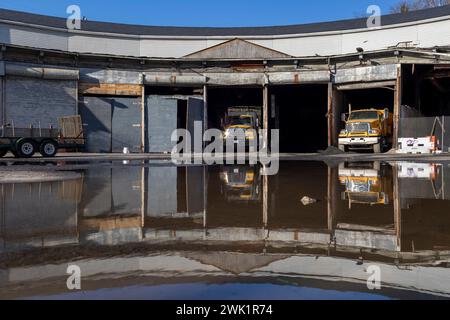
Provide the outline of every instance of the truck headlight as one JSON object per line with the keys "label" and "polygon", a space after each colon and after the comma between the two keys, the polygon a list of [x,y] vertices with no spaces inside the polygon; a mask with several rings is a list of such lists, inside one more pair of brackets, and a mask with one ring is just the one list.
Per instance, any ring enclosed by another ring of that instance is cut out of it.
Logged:
{"label": "truck headlight", "polygon": [[371,129],[367,132],[370,134],[377,134],[377,136],[380,132],[380,130],[378,129]]}

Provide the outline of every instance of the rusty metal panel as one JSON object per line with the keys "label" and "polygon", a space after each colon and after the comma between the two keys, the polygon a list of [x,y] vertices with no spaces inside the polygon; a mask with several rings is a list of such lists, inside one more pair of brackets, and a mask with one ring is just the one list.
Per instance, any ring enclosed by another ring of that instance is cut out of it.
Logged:
{"label": "rusty metal panel", "polygon": [[335,76],[335,83],[338,84],[344,83],[367,82],[393,80],[397,79],[397,64],[386,65],[372,66],[352,68],[338,70]]}
{"label": "rusty metal panel", "polygon": [[148,134],[147,136],[148,152],[153,153],[167,153],[171,152],[176,143],[171,141],[172,132],[177,129],[177,100],[170,97],[160,96],[153,96],[155,95],[146,97],[147,105],[147,126]]}

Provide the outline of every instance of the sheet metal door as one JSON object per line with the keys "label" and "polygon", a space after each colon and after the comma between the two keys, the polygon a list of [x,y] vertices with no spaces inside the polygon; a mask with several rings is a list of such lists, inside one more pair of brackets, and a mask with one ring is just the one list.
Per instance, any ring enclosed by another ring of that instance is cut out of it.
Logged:
{"label": "sheet metal door", "polygon": [[[204,100],[197,98],[188,98],[187,119],[187,130],[190,132],[192,141],[203,141],[204,123],[205,114],[204,111]],[[192,143],[192,148],[194,148],[194,152],[199,153],[203,152],[203,144],[196,144]],[[200,136],[196,138],[194,134],[195,132],[195,122],[202,122],[201,129],[196,133]]]}
{"label": "sheet metal door", "polygon": [[169,97],[159,96],[147,96],[147,142],[147,146],[146,150],[151,153],[162,153],[171,152],[176,143],[171,141],[172,132],[177,129],[177,100]]}
{"label": "sheet metal door", "polygon": [[114,99],[106,97],[94,97],[86,96],[84,97],[80,97],[79,112],[82,118],[84,133],[86,140],[86,151],[91,152],[112,152],[112,138],[111,134],[112,130],[112,107]]}
{"label": "sheet metal door", "polygon": [[158,217],[171,216],[177,212],[177,167],[173,166],[174,167],[148,167],[148,184],[147,215],[151,217]]}
{"label": "sheet metal door", "polygon": [[141,152],[141,113],[141,98],[118,97],[114,97],[111,102],[112,102],[112,152],[122,152],[124,147],[129,148],[130,152]]}

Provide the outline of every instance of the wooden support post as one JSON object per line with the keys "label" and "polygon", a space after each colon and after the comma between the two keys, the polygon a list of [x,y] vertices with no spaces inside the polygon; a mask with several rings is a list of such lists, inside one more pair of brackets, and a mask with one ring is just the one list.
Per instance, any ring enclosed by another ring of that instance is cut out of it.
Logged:
{"label": "wooden support post", "polygon": [[330,81],[330,83],[328,83],[328,94],[327,109],[328,129],[328,146],[332,146],[336,143],[335,134],[336,136],[335,129],[336,131],[335,124],[334,112],[333,103],[333,85]]}
{"label": "wooden support post", "polygon": [[268,178],[268,174],[264,174],[263,179],[263,224],[264,228],[267,228],[268,222],[268,211],[269,205],[268,207],[269,195]]}
{"label": "wooden support post", "polygon": [[333,180],[332,174],[332,170],[329,166],[328,169],[328,173],[327,194],[327,215],[328,229],[331,233],[333,230],[333,202],[332,204],[333,198],[333,192],[332,187],[333,189],[333,183],[332,178]]}
{"label": "wooden support post", "polygon": [[146,116],[145,103],[146,105],[145,97],[145,85],[142,85],[141,90],[141,152],[144,153],[146,152],[145,148],[146,142],[145,144],[146,138],[145,130],[146,126],[145,122]]}
{"label": "wooden support post", "polygon": [[402,223],[401,218],[401,205],[399,189],[398,168],[398,167],[397,163],[392,167],[393,173],[393,191],[394,221],[395,229],[397,240],[397,251],[401,252],[401,235],[402,231],[401,224]]}
{"label": "wooden support post", "polygon": [[393,124],[393,148],[396,149],[398,148],[399,127],[400,115],[400,110],[402,103],[402,66],[398,64],[397,69],[397,77],[394,95],[394,108],[393,117],[394,115]]}
{"label": "wooden support post", "polygon": [[206,85],[204,85],[203,88],[204,109],[204,126],[203,124],[204,131],[208,130],[209,129],[208,122],[208,89]]}
{"label": "wooden support post", "polygon": [[268,134],[269,126],[269,101],[268,86],[267,84],[263,86],[263,129],[265,129],[264,136],[264,146],[262,147],[267,147],[268,149],[269,140],[268,142],[269,136],[269,132]]}

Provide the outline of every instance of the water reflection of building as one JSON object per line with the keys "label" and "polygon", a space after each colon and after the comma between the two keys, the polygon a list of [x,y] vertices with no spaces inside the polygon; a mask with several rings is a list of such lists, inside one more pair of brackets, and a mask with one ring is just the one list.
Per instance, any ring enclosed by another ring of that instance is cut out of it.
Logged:
{"label": "water reflection of building", "polygon": [[[77,234],[78,223],[77,218],[77,204],[81,198],[83,179],[82,175],[70,173],[66,175],[62,174],[57,178],[50,181],[20,182],[13,182],[0,184],[0,252],[18,247],[54,246],[74,243],[78,243]],[[39,172],[33,173],[36,177]]]}
{"label": "water reflection of building", "polygon": [[[234,243],[256,242],[275,243],[289,246],[308,245],[345,247],[357,249],[376,249],[391,252],[410,252],[450,247],[450,239],[446,236],[449,225],[441,211],[446,202],[445,183],[447,167],[440,165],[423,165],[400,163],[393,167],[385,163],[348,163],[333,167],[318,164],[304,163],[300,166],[294,163],[284,163],[277,176],[261,177],[259,167],[231,166],[220,167],[157,165],[100,166],[86,170],[76,179],[64,181],[2,185],[2,239],[4,251],[10,245],[30,245],[45,246],[49,242],[41,237],[51,238],[54,244],[91,242],[104,245],[146,241],[222,241]],[[305,194],[320,200],[315,205],[303,206],[299,200]],[[423,202],[428,207],[423,210]]]}
{"label": "water reflection of building", "polygon": [[[224,186],[224,172],[236,173],[232,167],[174,166],[167,164],[145,166],[135,165],[98,166],[83,171],[77,179],[53,182],[2,185],[1,230],[2,250],[14,251],[23,248],[71,244],[79,244],[82,249],[85,244],[108,245],[138,243],[162,246],[166,252],[185,252],[171,257],[139,258],[147,263],[145,270],[157,274],[163,260],[174,265],[163,272],[180,272],[192,264],[192,269],[218,274],[250,272],[291,273],[299,263],[303,266],[300,273],[313,276],[332,274],[337,277],[351,278],[356,274],[364,275],[354,262],[359,259],[376,261],[393,275],[399,264],[439,264],[448,260],[450,222],[443,209],[448,207],[445,192],[439,193],[446,182],[447,167],[441,165],[416,170],[430,174],[411,175],[407,164],[390,165],[381,163],[367,164],[349,164],[333,167],[312,163],[282,163],[279,175],[269,177],[256,176],[260,172],[258,167],[239,170],[245,182],[250,181],[253,189],[258,186],[261,196],[250,201],[230,197],[220,191]],[[105,258],[101,247],[95,255],[99,260],[98,268],[110,273],[138,271],[130,258],[109,258],[115,253],[113,245]],[[359,192],[383,193],[386,201],[375,205],[373,201],[353,201],[349,208],[349,192],[352,198]],[[430,278],[421,285],[437,291],[442,287],[436,279],[446,274],[446,268],[439,268],[421,276]],[[315,205],[303,206],[299,200],[305,194],[320,200]],[[410,190],[422,183],[420,198]],[[322,257],[318,261],[308,259],[310,254]],[[331,270],[326,266],[338,264],[339,270]],[[247,179],[249,171],[255,174],[254,179]],[[122,249],[118,248],[117,255],[123,255]],[[426,185],[431,190],[429,194],[425,193]]]}

